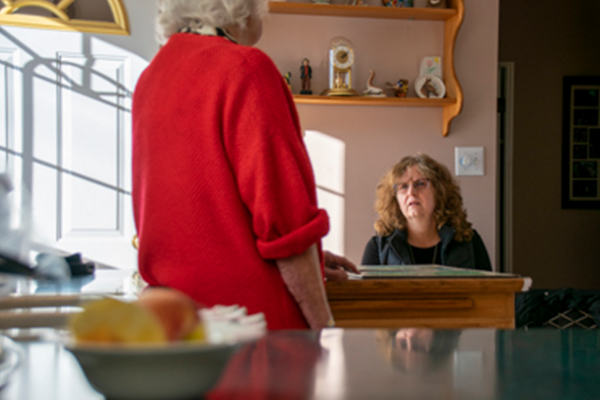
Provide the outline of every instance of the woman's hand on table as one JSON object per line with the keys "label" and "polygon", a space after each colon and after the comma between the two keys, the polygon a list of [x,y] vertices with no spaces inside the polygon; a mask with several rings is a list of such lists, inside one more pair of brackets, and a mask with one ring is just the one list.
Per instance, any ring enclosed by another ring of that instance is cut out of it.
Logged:
{"label": "woman's hand on table", "polygon": [[324,251],[324,264],[325,268],[324,270],[326,279],[329,281],[344,281],[348,279],[347,271],[358,274],[359,272],[355,264],[350,261],[344,257],[336,255],[328,251]]}

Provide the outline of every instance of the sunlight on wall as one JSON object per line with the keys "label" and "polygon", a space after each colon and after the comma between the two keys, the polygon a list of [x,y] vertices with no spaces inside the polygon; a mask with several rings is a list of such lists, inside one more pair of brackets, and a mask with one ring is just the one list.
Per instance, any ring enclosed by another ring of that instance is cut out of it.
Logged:
{"label": "sunlight on wall", "polygon": [[321,132],[310,130],[306,130],[304,139],[314,170],[317,186],[317,195],[319,206],[327,211],[330,219],[330,231],[323,241],[324,249],[329,250],[337,254],[344,255],[345,189],[345,157],[346,147],[344,142]]}

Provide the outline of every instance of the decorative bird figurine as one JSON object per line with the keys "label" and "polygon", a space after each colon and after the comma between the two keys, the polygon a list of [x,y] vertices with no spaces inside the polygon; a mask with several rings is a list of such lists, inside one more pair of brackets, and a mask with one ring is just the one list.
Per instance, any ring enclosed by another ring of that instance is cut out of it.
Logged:
{"label": "decorative bird figurine", "polygon": [[396,82],[398,83],[392,84],[386,81],[386,87],[387,87],[394,90],[394,92],[395,96],[399,98],[403,98],[407,96],[408,88],[408,80],[404,79],[400,79]]}
{"label": "decorative bird figurine", "polygon": [[386,97],[384,90],[380,88],[373,85],[373,81],[375,74],[374,70],[370,70],[370,75],[367,81],[367,89],[363,92],[363,96],[374,97]]}

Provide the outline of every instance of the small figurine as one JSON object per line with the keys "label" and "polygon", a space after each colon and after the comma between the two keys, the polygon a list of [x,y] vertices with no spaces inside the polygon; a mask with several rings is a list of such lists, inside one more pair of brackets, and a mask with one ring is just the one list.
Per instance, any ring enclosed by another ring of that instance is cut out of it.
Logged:
{"label": "small figurine", "polygon": [[407,96],[408,88],[408,80],[404,79],[400,79],[394,84],[393,85],[388,82],[386,83],[386,87],[393,90],[396,97],[400,98],[404,98]]}
{"label": "small figurine", "polygon": [[291,84],[291,72],[287,72],[287,73],[283,75],[284,80],[285,80],[288,87],[291,93],[292,89]]}
{"label": "small figurine", "polygon": [[301,65],[300,70],[300,75],[302,82],[302,88],[300,94],[305,94],[309,95],[313,93],[311,89],[312,69],[310,65],[310,61],[306,58],[304,58]]}
{"label": "small figurine", "polygon": [[383,5],[387,7],[413,7],[413,0],[382,0]]}
{"label": "small figurine", "polygon": [[375,73],[373,70],[370,70],[370,75],[367,81],[367,89],[363,92],[363,96],[376,97],[386,97],[384,90],[380,88],[375,86],[372,84]]}
{"label": "small figurine", "polygon": [[428,2],[427,7],[436,8],[445,8],[447,7],[446,0],[428,0]]}

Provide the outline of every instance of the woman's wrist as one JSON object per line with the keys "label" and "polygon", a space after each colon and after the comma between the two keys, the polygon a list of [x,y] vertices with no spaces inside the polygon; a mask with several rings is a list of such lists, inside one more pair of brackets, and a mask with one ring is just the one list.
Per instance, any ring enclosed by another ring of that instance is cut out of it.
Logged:
{"label": "woman's wrist", "polygon": [[327,299],[323,282],[320,267],[317,246],[313,245],[300,255],[284,259],[278,259],[276,262],[286,286],[298,304],[310,328],[314,330],[319,330],[328,327],[328,322],[333,320]]}

